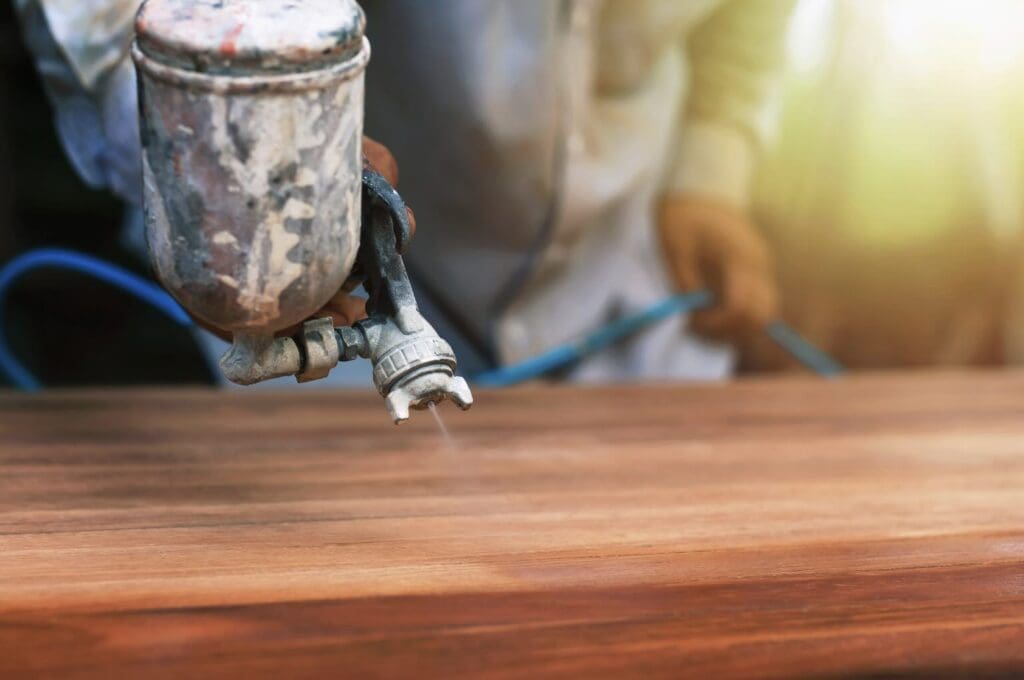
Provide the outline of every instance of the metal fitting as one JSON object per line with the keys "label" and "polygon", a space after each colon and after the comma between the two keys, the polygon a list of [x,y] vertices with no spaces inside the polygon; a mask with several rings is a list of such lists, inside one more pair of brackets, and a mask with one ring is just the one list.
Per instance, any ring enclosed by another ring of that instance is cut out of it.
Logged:
{"label": "metal fitting", "polygon": [[276,378],[295,375],[302,369],[302,355],[296,342],[291,338],[275,338],[263,335],[256,335],[244,333],[235,333],[232,345],[220,360],[220,368],[225,377],[232,382],[241,385],[250,385]]}
{"label": "metal fitting", "polygon": [[339,361],[352,361],[360,357],[369,357],[369,347],[367,338],[361,327],[340,327],[335,329],[336,337],[339,346],[340,354]]}
{"label": "metal fitting", "polygon": [[334,367],[339,363],[340,355],[340,346],[334,330],[333,321],[330,317],[307,321],[303,326],[299,342],[303,357],[302,371],[296,376],[298,382],[303,383],[326,378]]}

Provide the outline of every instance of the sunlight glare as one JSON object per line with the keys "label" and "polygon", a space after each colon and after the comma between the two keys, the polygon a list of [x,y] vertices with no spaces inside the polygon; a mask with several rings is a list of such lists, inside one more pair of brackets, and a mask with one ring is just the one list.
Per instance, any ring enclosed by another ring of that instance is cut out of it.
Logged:
{"label": "sunlight glare", "polygon": [[1021,38],[1021,28],[1024,24],[1024,4],[1018,0],[987,0],[983,3],[969,0],[888,0],[878,5],[887,37],[897,59],[896,65],[926,71],[964,70],[978,75],[995,76],[1002,75],[1017,66],[1024,57],[1024,42]]}

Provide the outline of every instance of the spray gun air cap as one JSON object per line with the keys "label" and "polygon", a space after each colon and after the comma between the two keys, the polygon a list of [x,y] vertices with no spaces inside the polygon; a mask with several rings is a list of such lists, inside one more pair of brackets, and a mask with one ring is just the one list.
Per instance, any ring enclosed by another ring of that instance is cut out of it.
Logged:
{"label": "spray gun air cap", "polygon": [[417,309],[408,307],[400,310],[396,317],[360,322],[357,333],[345,333],[339,336],[343,354],[351,351],[346,345],[358,345],[357,351],[370,358],[374,365],[373,380],[379,392],[385,399],[390,416],[396,424],[409,419],[411,409],[423,410],[449,399],[462,410],[468,410],[473,404],[473,395],[465,379],[455,375],[457,360],[451,347],[422,316]]}

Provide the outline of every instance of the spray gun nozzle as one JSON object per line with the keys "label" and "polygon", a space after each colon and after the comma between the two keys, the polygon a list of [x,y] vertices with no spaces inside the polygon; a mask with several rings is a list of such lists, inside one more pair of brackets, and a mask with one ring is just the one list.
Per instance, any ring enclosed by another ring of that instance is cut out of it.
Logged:
{"label": "spray gun nozzle", "polygon": [[442,371],[434,371],[419,376],[392,388],[387,397],[386,402],[389,413],[396,425],[410,418],[410,409],[419,410],[426,410],[448,399],[463,410],[467,410],[472,406],[473,398],[468,385],[464,379]]}
{"label": "spray gun nozzle", "polygon": [[404,308],[393,317],[364,320],[353,327],[335,329],[341,360],[350,360],[358,356],[370,359],[373,365],[373,382],[385,400],[389,413],[396,424],[409,419],[411,410],[423,410],[449,399],[462,410],[468,410],[473,404],[472,392],[464,378],[455,376],[456,358],[449,344],[443,340],[415,308]]}

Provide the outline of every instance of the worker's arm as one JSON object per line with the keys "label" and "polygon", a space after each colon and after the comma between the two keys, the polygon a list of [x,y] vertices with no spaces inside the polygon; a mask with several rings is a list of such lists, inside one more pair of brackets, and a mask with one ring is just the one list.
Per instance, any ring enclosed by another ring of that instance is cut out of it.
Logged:
{"label": "worker's arm", "polygon": [[678,287],[688,290],[711,286],[719,301],[715,308],[694,316],[694,329],[709,336],[735,338],[760,328],[776,313],[777,297],[769,253],[764,240],[747,216],[755,156],[762,138],[766,104],[784,57],[785,37],[793,0],[732,0],[726,3],[690,36],[687,50],[691,67],[691,91],[682,130],[680,150],[659,207],[659,228],[666,257]]}
{"label": "worker's arm", "polygon": [[141,153],[139,149],[135,75],[128,53],[133,33],[133,15],[142,0],[15,0],[14,5],[21,23],[24,39],[33,54],[46,92],[53,105],[57,130],[68,157],[77,172],[87,184],[95,188],[108,188],[122,198],[137,205],[141,204]]}

